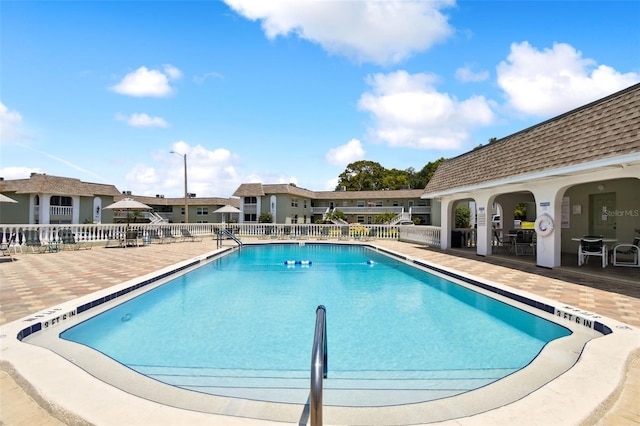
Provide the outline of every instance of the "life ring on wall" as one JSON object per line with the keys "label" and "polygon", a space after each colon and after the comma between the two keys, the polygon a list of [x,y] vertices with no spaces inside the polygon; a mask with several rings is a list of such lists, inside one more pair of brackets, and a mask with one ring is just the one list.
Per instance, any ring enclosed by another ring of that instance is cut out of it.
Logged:
{"label": "life ring on wall", "polygon": [[553,219],[550,215],[546,213],[541,215],[536,219],[535,224],[535,230],[538,235],[545,236],[549,235],[553,232],[554,226]]}

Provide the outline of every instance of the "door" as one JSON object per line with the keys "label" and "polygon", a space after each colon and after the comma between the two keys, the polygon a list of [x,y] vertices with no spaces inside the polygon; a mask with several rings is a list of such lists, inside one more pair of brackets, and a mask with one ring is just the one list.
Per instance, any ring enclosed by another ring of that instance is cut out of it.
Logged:
{"label": "door", "polygon": [[616,223],[617,217],[613,213],[616,209],[616,193],[605,193],[601,194],[591,194],[589,198],[590,208],[590,214],[589,235],[601,235],[605,238],[616,238]]}

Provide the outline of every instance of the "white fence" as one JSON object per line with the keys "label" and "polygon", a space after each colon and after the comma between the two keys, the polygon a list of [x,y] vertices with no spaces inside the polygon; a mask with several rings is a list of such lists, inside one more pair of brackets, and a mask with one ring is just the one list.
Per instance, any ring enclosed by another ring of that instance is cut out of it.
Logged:
{"label": "white fence", "polygon": [[143,239],[147,236],[150,230],[159,231],[161,235],[167,233],[180,238],[183,229],[187,229],[192,235],[200,237],[213,237],[221,229],[227,229],[240,238],[245,237],[263,239],[334,239],[370,240],[379,239],[408,241],[440,247],[440,228],[432,226],[355,225],[315,224],[241,224],[229,223],[149,224],[132,224],[77,224],[21,225],[0,224],[0,242],[4,243],[12,241],[17,245],[26,245],[26,240],[24,235],[26,230],[37,230],[41,242],[45,244],[59,240],[58,232],[63,229],[70,230],[78,241],[84,241],[93,245],[103,245],[112,240],[117,240],[128,230],[138,230]]}

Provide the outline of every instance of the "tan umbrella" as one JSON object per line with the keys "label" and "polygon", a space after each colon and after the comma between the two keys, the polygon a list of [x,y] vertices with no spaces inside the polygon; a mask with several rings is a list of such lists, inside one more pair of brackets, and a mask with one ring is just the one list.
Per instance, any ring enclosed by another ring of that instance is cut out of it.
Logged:
{"label": "tan umbrella", "polygon": [[236,214],[241,212],[242,211],[233,206],[229,205],[226,205],[214,211],[214,213],[222,213],[222,217],[223,217],[222,223],[225,223],[226,213],[236,213]]}
{"label": "tan umbrella", "polygon": [[0,202],[13,203],[17,203],[17,201],[9,197],[2,194],[0,194]]}
{"label": "tan umbrella", "polygon": [[[153,208],[141,202],[135,200],[131,198],[125,198],[121,200],[107,206],[103,209],[118,210],[124,210],[128,211],[137,210],[150,210]],[[129,223],[129,216],[127,213],[127,223]]]}

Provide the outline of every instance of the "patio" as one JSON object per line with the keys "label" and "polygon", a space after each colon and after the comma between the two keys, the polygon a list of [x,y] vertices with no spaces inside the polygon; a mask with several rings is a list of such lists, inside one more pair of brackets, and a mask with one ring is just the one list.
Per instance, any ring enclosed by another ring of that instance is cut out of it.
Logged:
{"label": "patio", "polygon": [[[0,325],[66,301],[159,269],[163,267],[215,249],[215,240],[208,238],[201,242],[164,245],[151,245],[132,250],[104,249],[98,246],[92,250],[39,254],[18,253],[16,263],[7,260],[0,265],[0,279],[3,283],[0,293],[3,302],[0,314]],[[439,250],[420,245],[389,240],[373,242],[381,247],[451,268],[486,279],[502,283],[616,319],[635,327],[640,327],[640,270],[632,268],[599,268],[596,262],[577,268],[577,256],[568,256],[562,268],[547,269],[535,266],[532,256],[517,256],[501,255],[484,257],[478,256],[470,249]],[[7,425],[26,424],[25,419],[39,418],[38,424],[61,424],[48,412],[54,408],[32,391],[10,367],[2,363],[0,369],[3,396],[0,408],[0,420]],[[611,425],[640,420],[640,414],[636,402],[639,397],[640,360],[636,357],[635,361],[631,360],[626,383],[620,390],[620,397],[615,395],[589,424]]]}

